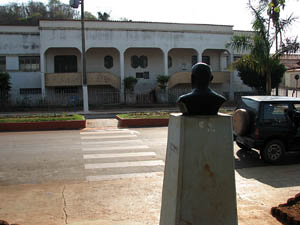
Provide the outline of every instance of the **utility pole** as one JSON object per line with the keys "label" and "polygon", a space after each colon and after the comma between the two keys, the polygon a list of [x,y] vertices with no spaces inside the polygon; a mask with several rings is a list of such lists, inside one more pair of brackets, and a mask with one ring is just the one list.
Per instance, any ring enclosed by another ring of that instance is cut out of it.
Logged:
{"label": "utility pole", "polygon": [[78,8],[80,3],[81,5],[81,28],[82,46],[82,60],[81,58],[82,66],[82,83],[83,101],[83,109],[84,113],[85,113],[89,112],[88,95],[87,81],[86,70],[86,61],[85,42],[85,27],[84,20],[85,22],[84,11],[84,0],[70,0],[70,6],[74,8]]}

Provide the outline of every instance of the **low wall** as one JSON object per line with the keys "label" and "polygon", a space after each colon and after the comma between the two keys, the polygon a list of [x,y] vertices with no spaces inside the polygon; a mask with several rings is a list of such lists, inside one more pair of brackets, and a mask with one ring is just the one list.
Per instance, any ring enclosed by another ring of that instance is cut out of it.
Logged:
{"label": "low wall", "polygon": [[87,121],[84,120],[80,121],[59,121],[39,122],[29,122],[9,123],[0,123],[0,131],[30,131],[51,130],[61,130],[82,129],[86,127],[86,122]]}

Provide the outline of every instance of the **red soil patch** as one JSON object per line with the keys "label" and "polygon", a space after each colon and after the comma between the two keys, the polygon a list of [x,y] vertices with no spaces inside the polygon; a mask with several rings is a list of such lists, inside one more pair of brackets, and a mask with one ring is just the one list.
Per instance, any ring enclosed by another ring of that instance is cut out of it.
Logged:
{"label": "red soil patch", "polygon": [[300,193],[293,198],[288,199],[287,203],[283,204],[281,204],[277,207],[273,207],[271,210],[271,214],[284,224],[299,225],[300,225]]}

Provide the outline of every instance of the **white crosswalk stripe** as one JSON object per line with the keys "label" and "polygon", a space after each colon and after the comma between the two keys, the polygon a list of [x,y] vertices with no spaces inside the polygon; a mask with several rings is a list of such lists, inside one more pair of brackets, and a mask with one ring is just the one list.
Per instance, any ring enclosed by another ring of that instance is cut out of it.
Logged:
{"label": "white crosswalk stripe", "polygon": [[150,160],[148,161],[144,161],[126,162],[108,163],[101,163],[85,164],[85,169],[92,169],[117,168],[137,167],[141,166],[145,167],[146,166],[163,166],[164,164],[165,163],[161,160]]}
{"label": "white crosswalk stripe", "polygon": [[143,177],[161,176],[163,172],[164,161],[158,159],[156,153],[150,150],[149,146],[144,144],[142,140],[138,138],[139,132],[127,129],[111,129],[107,130],[96,130],[84,132],[81,132],[81,141],[84,163],[84,167],[86,171],[86,181],[99,181],[117,179],[125,179]]}
{"label": "white crosswalk stripe", "polygon": [[134,138],[138,136],[134,135],[118,135],[116,136],[95,136],[97,137],[91,136],[87,136],[81,137],[82,140],[101,139],[107,139],[122,138]]}
{"label": "white crosswalk stripe", "polygon": [[132,149],[147,149],[150,147],[146,145],[131,145],[129,146],[125,146],[109,147],[105,147],[101,146],[97,147],[83,147],[82,150],[85,151],[107,151],[120,150],[124,151]]}
{"label": "white crosswalk stripe", "polygon": [[147,177],[162,176],[163,174],[163,172],[150,172],[146,173],[136,173],[124,174],[108,175],[90,176],[88,176],[86,177],[87,181],[100,181],[105,180],[122,179],[130,178]]}
{"label": "white crosswalk stripe", "polygon": [[142,141],[140,140],[119,140],[115,141],[95,141],[83,142],[81,143],[87,145],[96,144],[100,144],[98,145],[107,144],[105,145],[110,144],[119,144],[134,143],[142,143]]}
{"label": "white crosswalk stripe", "polygon": [[124,153],[106,154],[87,154],[83,155],[83,158],[86,159],[97,159],[114,158],[122,158],[131,157],[148,156],[155,156],[157,155],[153,152],[134,152],[132,153]]}
{"label": "white crosswalk stripe", "polygon": [[100,130],[80,132],[80,134],[85,136],[86,135],[91,135],[108,134],[121,134],[128,133],[133,134],[140,133],[136,131],[131,131],[127,129],[122,129],[114,130],[116,129],[112,129],[110,130]]}

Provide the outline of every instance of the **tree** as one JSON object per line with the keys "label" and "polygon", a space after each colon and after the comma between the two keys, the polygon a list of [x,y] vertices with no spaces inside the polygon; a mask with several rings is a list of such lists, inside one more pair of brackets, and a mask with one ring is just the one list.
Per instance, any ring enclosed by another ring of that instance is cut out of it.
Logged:
{"label": "tree", "polygon": [[[256,89],[257,90],[266,92],[266,84],[265,86],[266,81],[265,77],[261,77],[261,76],[257,71],[257,67],[260,67],[259,66],[256,61],[251,58],[253,56],[249,55],[244,55],[236,64],[235,66],[238,71],[238,74],[244,84],[248,85],[248,86]],[[283,76],[286,70],[285,65],[281,64],[279,59],[273,58],[270,60],[271,66],[271,87],[274,88],[280,83]]]}
{"label": "tree", "polygon": [[41,2],[35,2],[31,1],[26,5],[28,6],[24,6],[26,13],[26,17],[27,23],[31,24],[38,25],[39,19],[41,18],[45,19],[49,17],[48,16],[47,7]]}
{"label": "tree", "polygon": [[[13,3],[7,4],[0,7],[0,24],[23,25],[23,24],[34,25],[38,25],[40,19],[79,19],[80,17],[78,11],[73,9],[69,5],[61,3],[59,0],[50,0],[46,6],[44,3],[40,2],[29,1],[27,4],[21,3],[23,4]],[[88,14],[90,13],[86,12]]]}
{"label": "tree", "polygon": [[110,17],[110,14],[105,12],[101,13],[103,12],[98,12],[98,20],[104,21],[108,21]]}
{"label": "tree", "polygon": [[49,19],[70,19],[79,18],[79,13],[68,5],[60,2],[59,0],[49,0],[48,5],[47,4],[48,9]]}
{"label": "tree", "polygon": [[11,3],[3,6],[0,6],[0,20],[1,24],[23,24],[26,22],[23,20],[26,16],[26,14],[24,8],[25,7],[24,4]]}
{"label": "tree", "polygon": [[10,77],[8,73],[4,72],[0,72],[0,106],[3,107],[8,102],[9,92],[11,88],[10,79]]}
{"label": "tree", "polygon": [[[226,46],[239,51],[244,50],[250,50],[250,56],[248,60],[244,62],[239,61],[243,59],[241,59],[232,65],[236,67],[241,63],[248,63],[248,68],[255,71],[259,74],[260,78],[265,84],[265,91],[267,95],[271,95],[272,83],[272,67],[282,54],[284,54],[298,51],[300,47],[297,38],[291,39],[281,40],[280,46],[276,49],[274,54],[271,54],[271,50],[274,42],[274,40],[276,44],[276,37],[279,32],[283,32],[286,28],[288,26],[293,22],[293,18],[291,16],[286,20],[281,20],[276,12],[279,10],[275,9],[271,12],[268,7],[273,5],[266,5],[264,1],[260,1],[259,7],[254,7],[251,2],[251,0],[249,0],[248,5],[254,16],[253,28],[254,32],[252,36],[234,36],[230,42]],[[278,21],[282,21],[280,26],[275,25],[275,29],[272,29],[271,24],[272,18]],[[268,10],[266,19],[264,15],[267,9]],[[277,5],[278,8],[280,5]]]}
{"label": "tree", "polygon": [[91,13],[87,11],[84,12],[85,16],[85,19],[88,20],[97,20],[97,17],[95,16]]}

